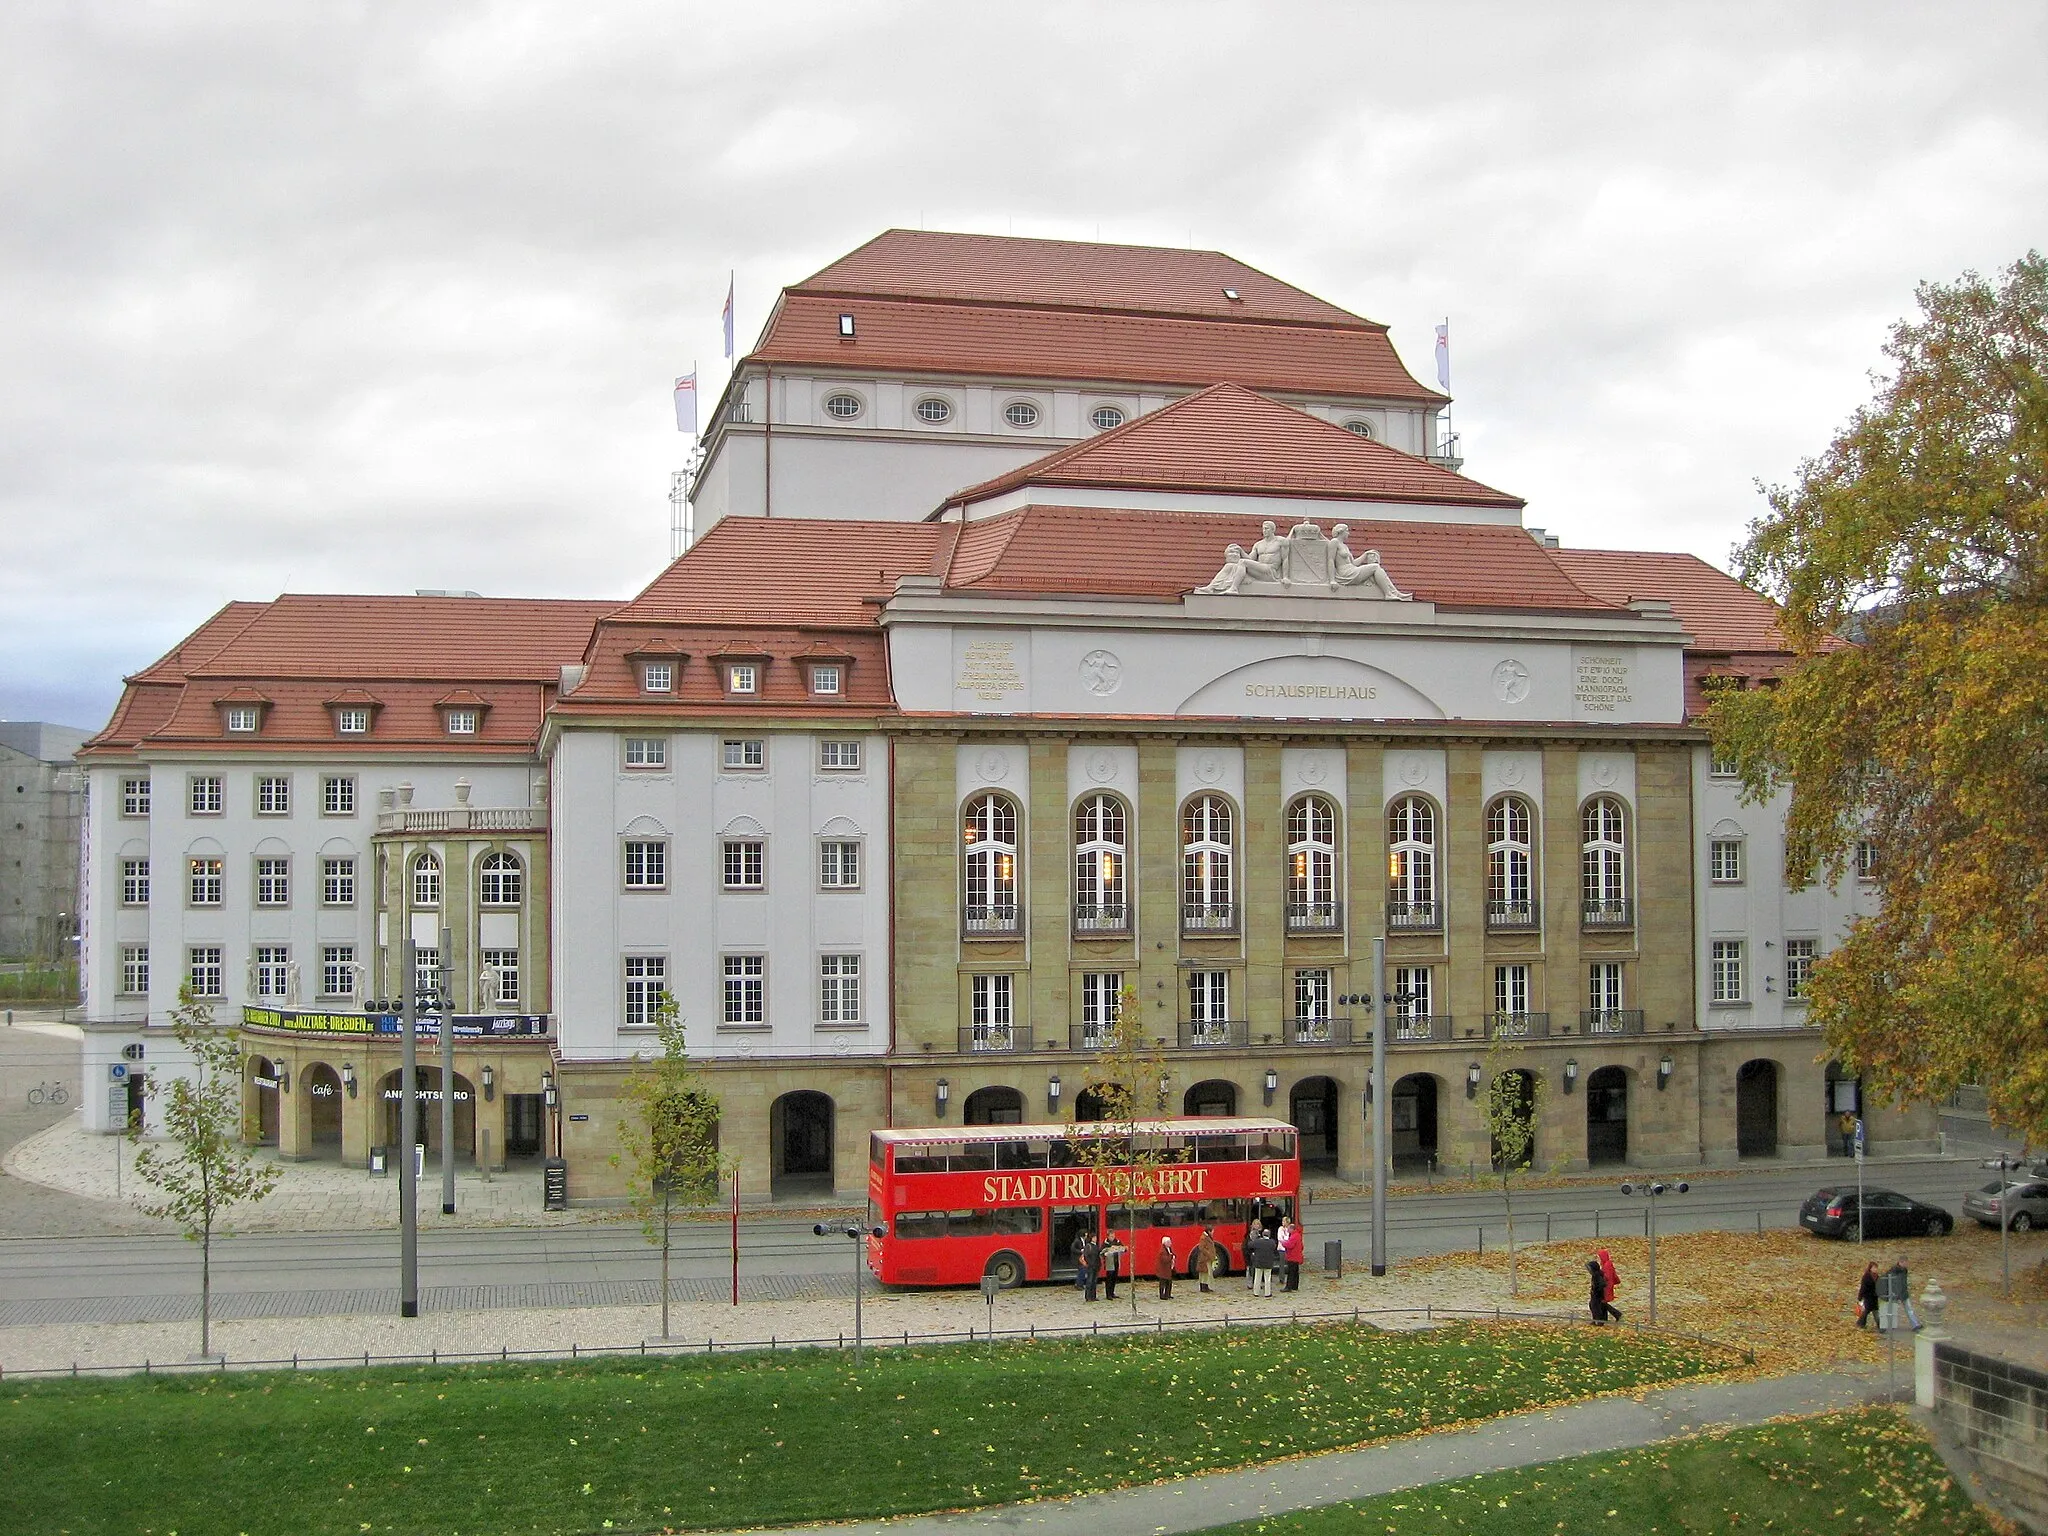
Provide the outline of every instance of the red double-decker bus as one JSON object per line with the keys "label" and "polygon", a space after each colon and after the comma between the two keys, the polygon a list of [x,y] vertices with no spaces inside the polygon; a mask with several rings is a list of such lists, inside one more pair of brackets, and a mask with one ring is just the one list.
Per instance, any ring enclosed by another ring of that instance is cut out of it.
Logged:
{"label": "red double-decker bus", "polygon": [[1191,1273],[1192,1251],[1204,1228],[1212,1228],[1233,1269],[1243,1268],[1246,1231],[1255,1221],[1274,1223],[1297,1208],[1300,1172],[1296,1129],[1283,1121],[1247,1118],[1186,1118],[1138,1122],[1136,1146],[1147,1168],[1099,1167],[1094,1148],[1107,1139],[1112,1159],[1119,1154],[1122,1126],[1094,1123],[941,1127],[877,1131],[870,1136],[869,1225],[885,1235],[868,1238],[869,1267],[878,1280],[892,1285],[966,1285],[992,1275],[1003,1287],[1074,1275],[1073,1245],[1080,1232],[1126,1234],[1132,1250],[1124,1274],[1153,1275],[1162,1238],[1171,1236],[1179,1273]]}

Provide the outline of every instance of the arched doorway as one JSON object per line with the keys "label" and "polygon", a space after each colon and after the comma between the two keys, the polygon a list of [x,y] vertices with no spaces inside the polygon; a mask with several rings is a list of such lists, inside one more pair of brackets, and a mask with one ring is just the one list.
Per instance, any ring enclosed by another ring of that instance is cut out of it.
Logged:
{"label": "arched doorway", "polygon": [[1586,1106],[1587,1156],[1589,1165],[1626,1163],[1628,1152],[1628,1123],[1629,1101],[1627,1072],[1619,1066],[1607,1066],[1594,1071],[1587,1080],[1585,1091]]}
{"label": "arched doorway", "polygon": [[245,1089],[245,1123],[253,1133],[254,1144],[275,1147],[279,1142],[280,1097],[276,1063],[264,1056],[251,1056],[248,1061]]}
{"label": "arched doorway", "polygon": [[1203,1117],[1233,1117],[1237,1111],[1237,1087],[1226,1080],[1211,1079],[1198,1082],[1187,1090],[1184,1096],[1184,1115]]}
{"label": "arched doorway", "polygon": [[1101,1092],[1093,1088],[1083,1088],[1076,1096],[1074,1107],[1074,1121],[1079,1122],[1093,1122],[1102,1120],[1105,1116],[1106,1102]]}
{"label": "arched doorway", "polygon": [[1299,1132],[1300,1157],[1304,1164],[1332,1165],[1337,1161],[1339,1149],[1338,1085],[1327,1075],[1300,1079],[1289,1092],[1289,1119]]}
{"label": "arched doorway", "polygon": [[[415,1069],[416,1099],[416,1144],[426,1147],[429,1160],[437,1158],[441,1144],[441,1068],[421,1065]],[[453,1154],[458,1164],[472,1160],[475,1142],[475,1089],[470,1080],[458,1073],[454,1078]],[[383,1105],[384,1145],[393,1148],[401,1147],[402,1073],[402,1068],[385,1074],[379,1085],[379,1096]]]}
{"label": "arched doorway", "polygon": [[770,1109],[771,1158],[771,1193],[774,1198],[830,1195],[834,1188],[834,1134],[835,1108],[832,1099],[819,1091],[797,1090],[776,1098]]}
{"label": "arched doorway", "polygon": [[963,1109],[963,1124],[974,1125],[1019,1124],[1023,1119],[1023,1097],[1019,1091],[1011,1087],[993,1086],[979,1089],[967,1097]]}
{"label": "arched doorway", "polygon": [[[1524,1126],[1530,1126],[1533,1118],[1535,1094],[1534,1074],[1522,1069],[1514,1069],[1496,1075],[1495,1084],[1507,1080],[1512,1119]],[[1527,1140],[1519,1165],[1525,1167],[1533,1165],[1536,1153],[1533,1134]],[[1498,1137],[1490,1138],[1490,1160],[1495,1168],[1499,1168],[1504,1160]]]}
{"label": "arched doorway", "polygon": [[323,1062],[307,1065],[300,1073],[298,1091],[307,1096],[308,1106],[309,1150],[315,1158],[339,1160],[341,1154],[343,1089],[338,1075],[330,1065]]}
{"label": "arched doorway", "polygon": [[1847,1072],[1839,1061],[1831,1060],[1825,1065],[1825,1085],[1824,1133],[1828,1155],[1853,1157],[1855,1123],[1864,1111],[1859,1078]]}
{"label": "arched doorway", "polygon": [[1737,1152],[1739,1157],[1771,1157],[1777,1154],[1778,1098],[1778,1067],[1772,1060],[1758,1059],[1743,1063],[1736,1075]]}
{"label": "arched doorway", "polygon": [[1422,1073],[1403,1077],[1394,1084],[1389,1097],[1389,1136],[1390,1158],[1395,1167],[1434,1167],[1438,1151],[1438,1081],[1432,1074]]}

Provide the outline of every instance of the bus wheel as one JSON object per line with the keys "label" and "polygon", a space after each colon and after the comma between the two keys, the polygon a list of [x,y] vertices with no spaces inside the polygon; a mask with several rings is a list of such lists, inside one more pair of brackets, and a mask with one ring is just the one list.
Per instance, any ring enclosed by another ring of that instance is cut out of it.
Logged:
{"label": "bus wheel", "polygon": [[1000,1288],[1006,1290],[1017,1288],[1022,1285],[1026,1277],[1026,1267],[1021,1257],[1012,1252],[1006,1251],[991,1257],[984,1274],[994,1279]]}

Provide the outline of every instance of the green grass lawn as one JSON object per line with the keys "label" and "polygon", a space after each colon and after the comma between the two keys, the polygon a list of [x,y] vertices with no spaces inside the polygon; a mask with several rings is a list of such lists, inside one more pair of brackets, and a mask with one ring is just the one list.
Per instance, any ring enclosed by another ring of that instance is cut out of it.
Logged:
{"label": "green grass lawn", "polygon": [[1940,1533],[1944,1536],[1992,1536],[1993,1529],[1955,1486],[1919,1428],[1901,1412],[1876,1408],[1766,1425],[1639,1450],[1584,1457],[1221,1528],[1203,1536],[1360,1536],[1364,1533],[1495,1533],[1499,1536],[1677,1533],[1778,1532],[1802,1536],[1832,1536],[1836,1533]]}
{"label": "green grass lawn", "polygon": [[0,1408],[0,1529],[54,1533],[246,1534],[428,1532],[438,1536],[736,1526],[924,1511],[1104,1488],[1331,1448],[1726,1367],[1725,1354],[1606,1330],[1478,1325],[1407,1335],[1339,1324],[1090,1341],[874,1351],[864,1371],[828,1352],[505,1367],[352,1370],[8,1384]]}

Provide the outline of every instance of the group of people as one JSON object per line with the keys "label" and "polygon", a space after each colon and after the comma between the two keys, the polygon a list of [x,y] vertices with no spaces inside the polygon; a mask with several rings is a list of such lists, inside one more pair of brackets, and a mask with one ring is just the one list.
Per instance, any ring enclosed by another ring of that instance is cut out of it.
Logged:
{"label": "group of people", "polygon": [[[1244,1245],[1247,1286],[1255,1296],[1273,1296],[1275,1274],[1280,1274],[1285,1292],[1297,1292],[1306,1242],[1299,1227],[1277,1207],[1265,1207],[1248,1223]],[[1105,1241],[1086,1228],[1075,1236],[1070,1251],[1076,1267],[1075,1285],[1087,1302],[1095,1302],[1099,1293],[1114,1301],[1118,1282],[1126,1277],[1132,1250],[1124,1236],[1112,1231]],[[1229,1252],[1211,1226],[1203,1228],[1189,1255],[1188,1272],[1203,1293],[1213,1293],[1214,1282],[1229,1271]],[[1162,1236],[1153,1267],[1160,1301],[1170,1300],[1179,1262],[1171,1233]]]}
{"label": "group of people", "polygon": [[1902,1311],[1914,1332],[1923,1327],[1912,1302],[1909,1289],[1909,1273],[1904,1256],[1899,1256],[1890,1271],[1880,1273],[1875,1262],[1868,1263],[1859,1281],[1855,1314],[1857,1327],[1862,1330],[1874,1320],[1881,1333],[1889,1333],[1898,1326],[1898,1317]]}
{"label": "group of people", "polygon": [[1609,1251],[1602,1247],[1596,1257],[1585,1262],[1590,1282],[1589,1309],[1593,1323],[1598,1327],[1609,1321],[1620,1322],[1623,1314],[1613,1303],[1613,1298],[1619,1287],[1619,1276]]}

